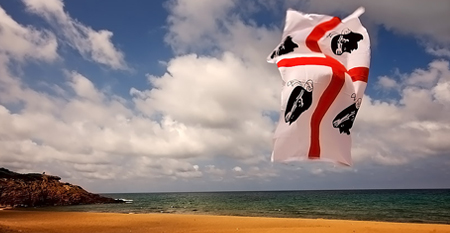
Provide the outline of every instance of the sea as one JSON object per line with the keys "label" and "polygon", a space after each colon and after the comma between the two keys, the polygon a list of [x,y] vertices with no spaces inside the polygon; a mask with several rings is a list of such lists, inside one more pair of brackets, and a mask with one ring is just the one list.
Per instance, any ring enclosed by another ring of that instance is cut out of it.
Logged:
{"label": "sea", "polygon": [[226,216],[248,216],[290,218],[327,219],[337,219],[394,222],[431,223],[450,224],[450,189],[424,189],[419,190],[332,190],[310,191],[256,191],[234,192],[191,192],[169,193],[110,193],[101,195],[125,201],[127,203],[115,204],[102,204],[39,208],[39,210],[54,211],[99,212],[134,214],[145,213],[184,214],[219,215]]}

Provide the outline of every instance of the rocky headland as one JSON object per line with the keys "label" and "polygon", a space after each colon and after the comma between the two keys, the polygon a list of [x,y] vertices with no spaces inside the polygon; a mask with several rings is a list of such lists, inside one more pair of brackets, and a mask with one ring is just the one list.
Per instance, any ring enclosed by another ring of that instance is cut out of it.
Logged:
{"label": "rocky headland", "polygon": [[122,202],[121,200],[117,200],[88,192],[79,186],[61,182],[61,177],[36,173],[22,174],[14,172],[4,168],[0,168],[0,206],[9,207],[27,207],[50,206],[78,205],[85,204],[116,203]]}

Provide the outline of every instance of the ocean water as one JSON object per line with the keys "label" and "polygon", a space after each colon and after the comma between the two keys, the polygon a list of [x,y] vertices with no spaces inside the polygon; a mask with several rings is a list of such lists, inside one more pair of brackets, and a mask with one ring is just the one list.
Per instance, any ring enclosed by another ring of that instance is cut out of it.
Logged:
{"label": "ocean water", "polygon": [[60,207],[50,207],[40,208],[40,210],[55,211],[109,212],[120,213],[166,213],[244,216],[282,217],[297,218],[311,218],[361,220],[396,222],[437,223],[450,224],[450,189],[437,189],[433,190],[355,190],[323,191],[275,191],[253,192],[207,192],[185,193],[128,193],[106,194],[102,195],[118,199],[133,200],[128,204],[113,204],[87,205]]}

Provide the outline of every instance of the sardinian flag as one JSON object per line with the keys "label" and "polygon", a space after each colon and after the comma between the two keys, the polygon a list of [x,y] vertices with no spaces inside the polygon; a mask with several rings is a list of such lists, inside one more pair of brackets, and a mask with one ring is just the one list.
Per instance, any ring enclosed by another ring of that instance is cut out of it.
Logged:
{"label": "sardinian flag", "polygon": [[277,64],[283,80],[283,86],[281,94],[281,112],[279,122],[274,135],[274,147],[272,155],[272,161],[289,161],[309,159],[315,159],[326,160],[340,163],[350,166],[352,162],[351,157],[351,129],[360,106],[367,83],[370,60],[370,41],[367,31],[362,25],[358,17],[364,12],[364,8],[360,8],[343,20],[337,17],[317,14],[305,14],[291,9],[287,11],[286,21],[281,42],[268,57],[268,62]]}

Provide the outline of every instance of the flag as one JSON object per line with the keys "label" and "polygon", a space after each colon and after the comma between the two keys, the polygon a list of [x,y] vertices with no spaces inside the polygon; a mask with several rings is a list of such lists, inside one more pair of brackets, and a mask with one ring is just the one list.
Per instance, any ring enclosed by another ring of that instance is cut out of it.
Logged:
{"label": "flag", "polygon": [[360,8],[344,19],[320,14],[307,14],[290,9],[287,11],[286,20],[281,42],[267,58],[268,63],[277,63],[283,82],[281,94],[281,110],[278,125],[274,134],[272,161],[282,161],[286,162],[298,160],[317,159],[335,162],[351,166],[351,129],[362,101],[368,78],[370,61],[370,40],[367,31],[360,22],[359,17],[364,12],[364,8]]}

